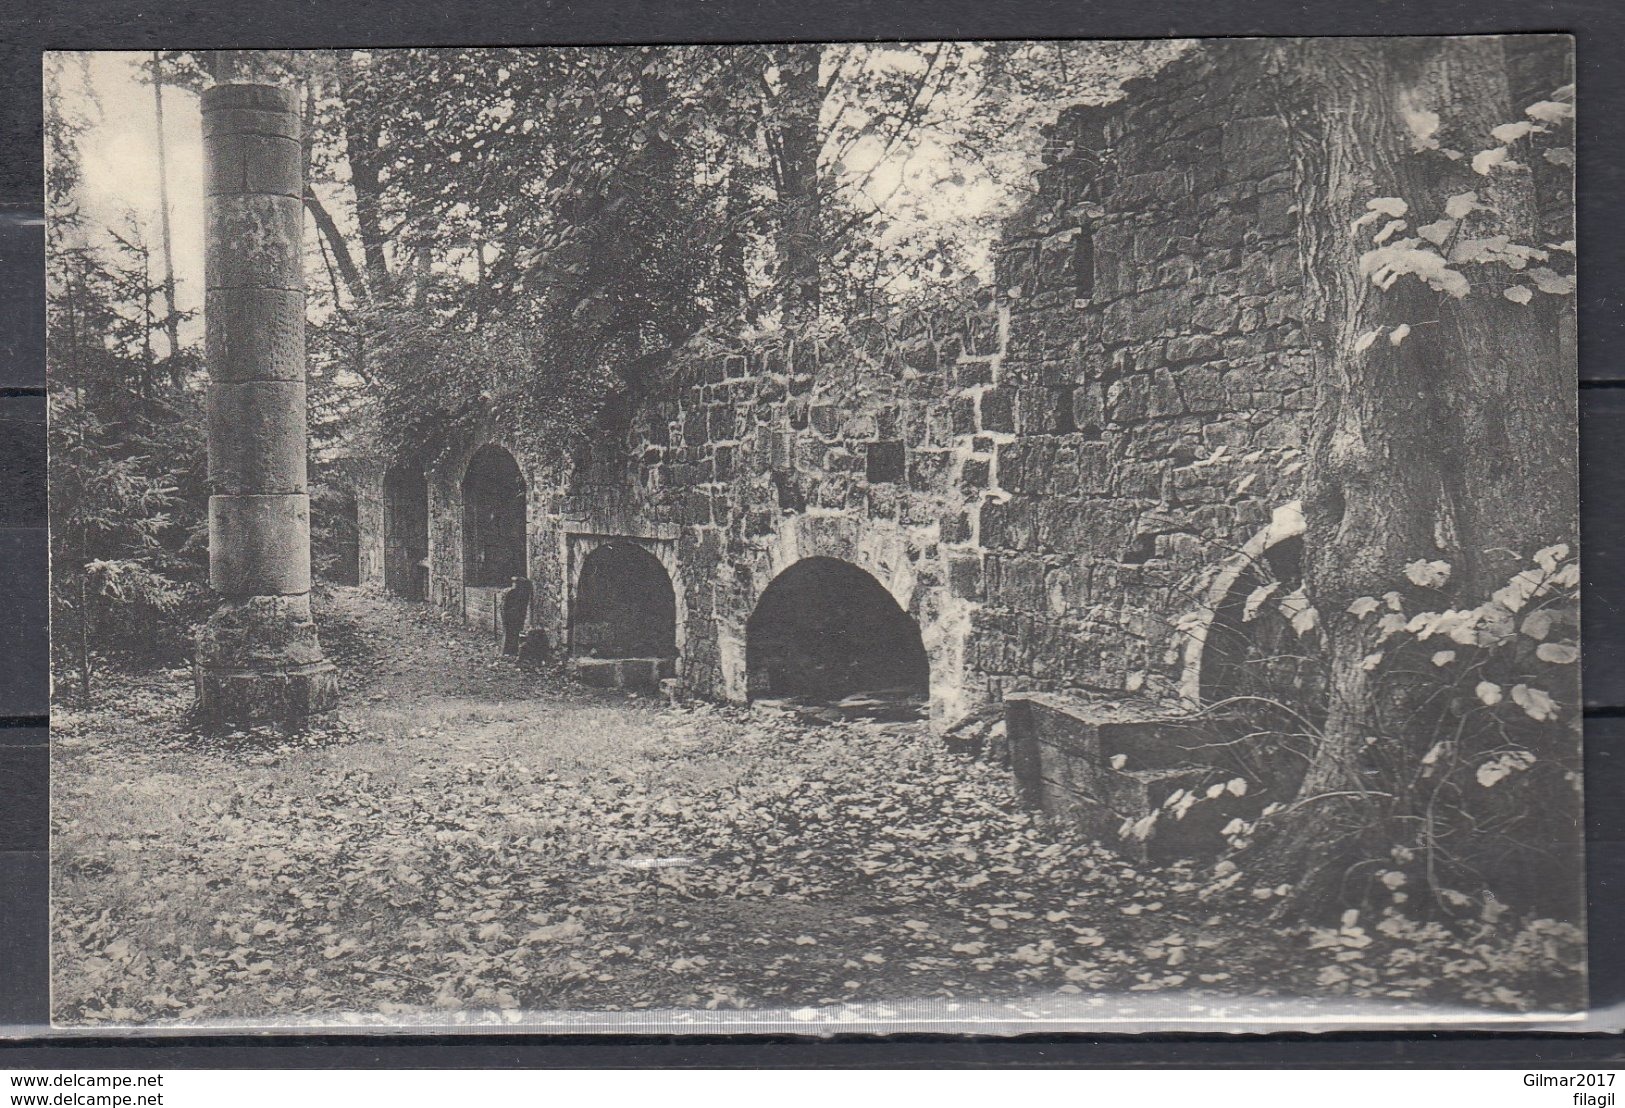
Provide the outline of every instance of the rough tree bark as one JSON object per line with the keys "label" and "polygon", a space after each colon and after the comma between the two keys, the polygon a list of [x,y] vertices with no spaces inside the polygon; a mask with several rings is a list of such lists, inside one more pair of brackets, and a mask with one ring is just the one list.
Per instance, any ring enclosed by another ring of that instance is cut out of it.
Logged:
{"label": "rough tree bark", "polygon": [[382,158],[379,151],[381,130],[363,95],[361,75],[357,71],[351,51],[336,51],[335,65],[342,111],[345,150],[355,199],[358,236],[362,247],[363,269],[371,298],[376,301],[386,293],[389,283],[382,212]]}
{"label": "rough tree bark", "polygon": [[[1559,350],[1553,306],[1517,304],[1501,295],[1509,281],[1467,266],[1472,291],[1457,299],[1407,274],[1385,291],[1361,271],[1361,259],[1388,218],[1353,226],[1374,198],[1405,199],[1411,228],[1437,218],[1449,196],[1476,188],[1494,209],[1472,233],[1504,232],[1526,243],[1534,232],[1527,176],[1496,170],[1489,181],[1469,168],[1472,153],[1495,144],[1488,129],[1522,116],[1510,105],[1505,62],[1498,39],[1296,40],[1275,45],[1268,77],[1276,83],[1295,165],[1302,263],[1316,305],[1318,401],[1304,501],[1308,527],[1306,585],[1319,610],[1331,677],[1324,733],[1294,804],[1264,848],[1260,863],[1297,885],[1300,904],[1340,888],[1351,852],[1328,848],[1380,830],[1387,800],[1369,785],[1368,737],[1383,735],[1381,721],[1406,718],[1408,697],[1422,693],[1390,680],[1379,685],[1364,660],[1379,649],[1375,622],[1348,613],[1351,601],[1398,590],[1411,611],[1438,608],[1441,597],[1412,590],[1403,568],[1416,560],[1443,559],[1453,567],[1447,595],[1477,604],[1493,581],[1504,581],[1508,558],[1575,535],[1572,443],[1559,429],[1574,426],[1573,377]],[[1417,147],[1429,113],[1438,114],[1440,145],[1466,153],[1457,161]]]}
{"label": "rough tree bark", "polygon": [[819,307],[823,219],[818,164],[821,142],[819,119],[825,92],[820,80],[822,47],[797,43],[776,48],[770,58],[777,71],[777,87],[767,103],[764,119],[769,149],[772,156],[779,211],[778,240],[778,277],[786,324],[793,326],[816,315]]}
{"label": "rough tree bark", "polygon": [[173,256],[168,174],[167,146],[163,97],[162,57],[160,51],[151,52],[151,71],[154,99],[156,146],[159,180],[161,258],[164,266],[163,287],[165,302],[164,328],[168,342],[170,360],[179,353],[178,322]]}

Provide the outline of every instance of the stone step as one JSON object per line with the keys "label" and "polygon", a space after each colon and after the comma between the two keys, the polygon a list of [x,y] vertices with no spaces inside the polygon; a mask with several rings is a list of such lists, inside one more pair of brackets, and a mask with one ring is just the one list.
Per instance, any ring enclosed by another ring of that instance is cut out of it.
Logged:
{"label": "stone step", "polygon": [[575,679],[591,687],[659,690],[661,681],[675,677],[675,660],[670,658],[600,658],[579,657],[570,659],[570,670]]}

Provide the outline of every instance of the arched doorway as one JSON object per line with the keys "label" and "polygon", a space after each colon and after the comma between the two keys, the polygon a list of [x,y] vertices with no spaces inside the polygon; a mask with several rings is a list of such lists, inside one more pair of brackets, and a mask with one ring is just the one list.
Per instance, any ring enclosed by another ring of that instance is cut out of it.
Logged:
{"label": "arched doorway", "polygon": [[846,701],[864,714],[922,715],[929,693],[929,664],[918,625],[874,576],[845,561],[826,557],[810,557],[793,564],[767,586],[746,625],[746,664],[751,697],[778,697],[823,705]]}
{"label": "arched doorway", "polygon": [[422,600],[427,599],[428,557],[428,489],[426,477],[421,467],[408,461],[388,468],[384,478],[384,583],[387,591],[407,599]]}
{"label": "arched doorway", "polygon": [[518,464],[510,453],[497,445],[486,445],[472,456],[462,480],[464,584],[479,587],[506,586],[512,577],[527,576],[526,535],[526,485]]}
{"label": "arched doorway", "polygon": [[672,658],[676,656],[676,599],[672,582],[660,560],[641,545],[630,541],[610,541],[593,549],[582,562],[570,623],[570,651],[579,657],[606,658]]}

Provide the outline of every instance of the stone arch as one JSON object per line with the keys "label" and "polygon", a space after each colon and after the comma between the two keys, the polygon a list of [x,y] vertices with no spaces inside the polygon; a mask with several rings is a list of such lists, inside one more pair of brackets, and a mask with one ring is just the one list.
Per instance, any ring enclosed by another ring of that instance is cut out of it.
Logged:
{"label": "stone arch", "polygon": [[384,555],[383,574],[386,591],[410,600],[427,600],[429,541],[429,493],[427,477],[422,467],[415,462],[402,460],[385,471],[383,485]]}
{"label": "stone arch", "polygon": [[814,557],[831,558],[850,563],[875,579],[905,612],[915,612],[917,584],[914,562],[909,556],[907,538],[893,521],[861,520],[845,515],[814,516],[800,515],[786,520],[768,541],[766,548],[767,579],[776,578],[802,560]]}
{"label": "stone arch", "polygon": [[478,587],[506,586],[513,576],[527,576],[527,491],[524,476],[512,454],[501,446],[488,443],[474,452],[465,468],[461,484],[464,585]]}
{"label": "stone arch", "polygon": [[570,613],[570,650],[573,655],[606,658],[674,658],[677,654],[677,599],[673,582],[662,561],[635,540],[611,540],[593,548],[581,562]]}
{"label": "stone arch", "polygon": [[929,695],[930,667],[919,624],[874,575],[846,560],[824,556],[802,558],[773,578],[758,600],[746,623],[747,695],[776,695],[827,703],[860,692],[886,690],[898,698],[917,698],[922,704]]}
{"label": "stone arch", "polygon": [[1271,587],[1270,598],[1291,593],[1302,585],[1305,526],[1299,501],[1277,508],[1270,523],[1253,536],[1238,552],[1225,560],[1207,589],[1203,605],[1185,625],[1186,641],[1180,687],[1181,698],[1192,708],[1208,706],[1228,696],[1256,692],[1271,679],[1272,660],[1284,658],[1287,650],[1296,646],[1286,637],[1291,631],[1276,605],[1260,604],[1249,610],[1249,601],[1260,588]]}

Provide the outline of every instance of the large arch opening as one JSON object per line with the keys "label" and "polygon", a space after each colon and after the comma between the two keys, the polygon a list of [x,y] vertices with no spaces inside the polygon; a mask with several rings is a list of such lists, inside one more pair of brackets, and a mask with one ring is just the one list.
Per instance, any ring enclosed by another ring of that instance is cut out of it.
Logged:
{"label": "large arch opening", "polygon": [[875,577],[849,563],[829,557],[810,557],[793,564],[767,586],[746,624],[746,659],[749,695],[816,704],[845,706],[857,714],[907,718],[923,715],[929,696],[929,664],[918,625]]}
{"label": "large arch opening", "polygon": [[410,600],[427,600],[428,562],[428,483],[422,467],[412,463],[403,462],[387,469],[384,479],[384,582],[386,591]]}
{"label": "large arch opening", "polygon": [[640,544],[627,541],[611,541],[594,548],[582,562],[570,624],[571,650],[576,656],[598,658],[672,658],[676,656],[676,595],[670,578],[660,561]]}
{"label": "large arch opening", "polygon": [[479,587],[506,586],[511,578],[527,576],[526,537],[526,485],[514,456],[500,446],[488,445],[480,448],[471,459],[462,480],[464,568],[464,584]]}

